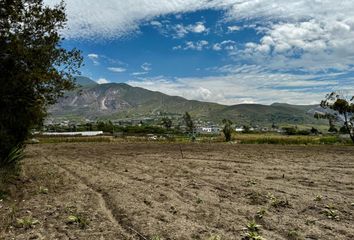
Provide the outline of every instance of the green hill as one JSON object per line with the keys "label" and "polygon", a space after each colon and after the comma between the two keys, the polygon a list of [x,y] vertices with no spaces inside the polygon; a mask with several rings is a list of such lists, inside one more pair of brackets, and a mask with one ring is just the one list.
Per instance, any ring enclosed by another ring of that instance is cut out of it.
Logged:
{"label": "green hill", "polygon": [[327,122],[314,119],[310,112],[317,106],[309,105],[294,105],[279,103],[275,103],[271,105],[249,104],[242,104],[229,106],[213,103],[190,100],[176,96],[170,96],[162,93],[128,85],[123,83],[97,84],[93,81],[87,78],[79,77],[77,81],[79,85],[84,86],[74,91],[70,92],[49,110],[53,118],[98,119],[111,119],[140,118],[144,117],[157,118],[162,114],[168,116],[174,116],[179,117],[187,111],[196,119],[207,121],[220,122],[223,118],[227,118],[238,124],[258,125],[285,124],[294,124],[298,125],[315,124],[325,124]]}

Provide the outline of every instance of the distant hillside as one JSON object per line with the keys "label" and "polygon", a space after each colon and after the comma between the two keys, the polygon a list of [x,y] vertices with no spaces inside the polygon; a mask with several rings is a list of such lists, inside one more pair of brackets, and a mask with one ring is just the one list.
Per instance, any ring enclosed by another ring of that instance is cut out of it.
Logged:
{"label": "distant hillside", "polygon": [[81,76],[79,76],[75,78],[75,80],[78,86],[83,87],[88,87],[98,85],[97,83],[89,78]]}
{"label": "distant hillside", "polygon": [[[68,93],[55,105],[51,107],[50,112],[53,117],[84,118],[93,119],[103,118],[107,119],[149,117],[157,116],[161,113],[168,115],[181,115],[187,111],[195,118],[219,122],[224,118],[230,119],[236,123],[241,124],[250,124],[271,125],[272,123],[281,124],[319,124],[318,120],[314,119],[311,111],[317,106],[309,105],[305,106],[276,103],[271,105],[249,104],[243,104],[231,106],[227,106],[215,103],[202,102],[169,95],[121,83],[98,84],[88,78],[78,77],[76,82],[83,87]],[[325,120],[320,123],[325,123]]]}

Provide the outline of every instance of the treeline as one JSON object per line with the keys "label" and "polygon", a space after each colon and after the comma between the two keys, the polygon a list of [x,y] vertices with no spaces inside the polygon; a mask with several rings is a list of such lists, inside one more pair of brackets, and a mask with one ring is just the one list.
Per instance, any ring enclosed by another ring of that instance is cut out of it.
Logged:
{"label": "treeline", "polygon": [[46,130],[50,132],[70,132],[93,131],[102,131],[109,134],[121,133],[128,134],[180,134],[182,132],[177,129],[159,127],[159,126],[146,125],[142,124],[143,125],[127,126],[114,125],[111,121],[99,121],[95,123],[89,123],[78,125],[71,125],[67,126],[53,125],[46,126]]}

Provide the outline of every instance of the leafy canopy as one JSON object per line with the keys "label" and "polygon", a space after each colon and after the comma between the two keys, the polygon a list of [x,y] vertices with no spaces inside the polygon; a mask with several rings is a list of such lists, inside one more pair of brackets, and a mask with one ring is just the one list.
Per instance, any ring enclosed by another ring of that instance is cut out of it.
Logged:
{"label": "leafy canopy", "polygon": [[349,133],[352,140],[354,143],[354,96],[350,98],[346,98],[343,94],[332,92],[332,93],[327,95],[325,99],[321,102],[321,106],[325,109],[329,108],[330,109],[334,111],[333,116],[335,117],[342,116],[344,119],[344,126],[347,130],[348,134]]}
{"label": "leafy canopy", "polygon": [[67,90],[72,89],[75,85],[73,76],[79,74],[78,70],[82,63],[81,52],[76,49],[67,50],[61,46],[62,38],[60,33],[66,26],[65,6],[62,2],[52,8],[44,5],[42,0],[1,0],[0,5],[0,107],[1,112],[0,119],[0,163],[10,153],[12,149],[21,145],[28,136],[31,128],[42,123],[48,105],[53,104]]}

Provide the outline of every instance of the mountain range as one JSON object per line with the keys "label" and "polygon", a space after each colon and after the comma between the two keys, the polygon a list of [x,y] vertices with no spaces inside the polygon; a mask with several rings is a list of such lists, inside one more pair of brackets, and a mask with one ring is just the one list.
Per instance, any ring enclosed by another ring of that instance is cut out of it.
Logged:
{"label": "mountain range", "polygon": [[98,84],[92,80],[86,77],[77,77],[76,80],[79,87],[74,91],[68,92],[54,105],[49,109],[50,117],[64,119],[89,119],[93,120],[102,119],[125,119],[152,118],[163,115],[173,117],[181,117],[185,112],[189,112],[193,118],[206,121],[211,121],[216,123],[221,122],[224,118],[229,119],[238,124],[257,125],[269,126],[273,124],[286,125],[311,125],[326,124],[326,121],[314,119],[313,114],[320,107],[317,105],[293,105],[282,103],[275,103],[270,105],[252,104],[241,104],[229,106],[215,103],[190,100],[176,96],[172,96],[138,87],[134,87],[124,83],[116,83]]}

